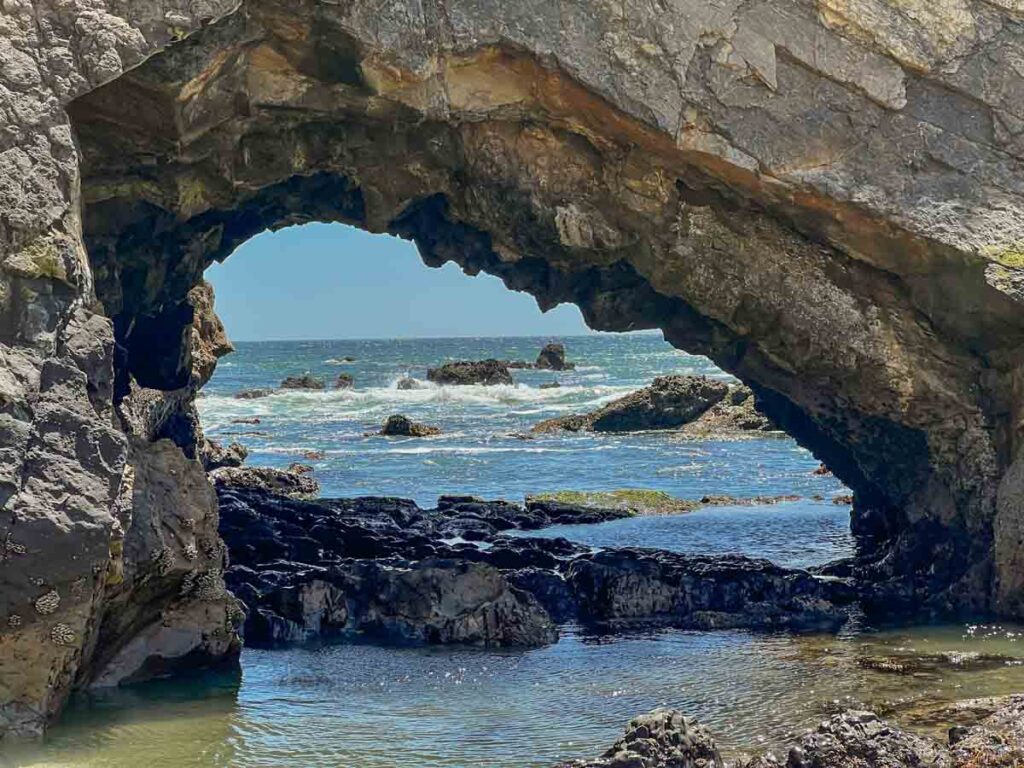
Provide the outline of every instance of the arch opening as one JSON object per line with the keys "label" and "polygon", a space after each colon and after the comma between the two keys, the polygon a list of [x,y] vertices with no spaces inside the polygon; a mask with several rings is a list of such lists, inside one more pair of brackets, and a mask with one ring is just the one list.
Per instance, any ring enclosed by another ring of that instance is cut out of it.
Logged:
{"label": "arch opening", "polygon": [[[44,659],[25,672],[0,665],[20,693],[3,720],[32,730],[60,709],[68,692],[121,653],[138,653],[163,606],[174,601],[187,570],[208,599],[175,606],[178,622],[216,628],[197,642],[221,658],[233,647],[233,612],[217,566],[223,547],[211,525],[200,526],[199,564],[165,549],[161,525],[186,508],[185,526],[215,519],[216,501],[196,463],[195,393],[214,368],[191,344],[203,330],[195,296],[204,270],[258,232],[311,221],[340,222],[413,240],[426,264],[456,263],[469,273],[488,272],[546,305],[575,303],[595,330],[660,329],[673,346],[707,357],[753,389],[766,413],[854,490],[858,557],[843,570],[867,603],[927,613],[1024,615],[1022,363],[1020,147],[1002,126],[1015,124],[1013,99],[965,81],[985,56],[1001,61],[1020,43],[1020,24],[992,8],[993,38],[952,56],[963,65],[882,51],[890,90],[800,53],[800,40],[777,40],[793,23],[771,24],[771,67],[751,50],[745,63],[729,53],[736,29],[761,42],[763,19],[737,18],[727,34],[711,19],[679,21],[685,67],[639,35],[593,37],[619,20],[591,24],[592,7],[565,6],[543,25],[514,8],[371,12],[360,3],[247,1],[217,5],[210,19],[134,16],[100,61],[74,63],[76,77],[33,78],[27,66],[18,92],[47,94],[46,116],[12,138],[28,178],[3,222],[5,314],[0,341],[10,349],[9,454],[0,493],[12,521],[1,530],[7,658],[22,658],[44,643]],[[864,46],[801,6],[791,13],[838,45]],[[154,553],[138,573],[176,576],[150,579],[137,593],[122,585],[134,555]],[[38,137],[48,175],[32,165]],[[951,115],[981,111],[967,128]]]}

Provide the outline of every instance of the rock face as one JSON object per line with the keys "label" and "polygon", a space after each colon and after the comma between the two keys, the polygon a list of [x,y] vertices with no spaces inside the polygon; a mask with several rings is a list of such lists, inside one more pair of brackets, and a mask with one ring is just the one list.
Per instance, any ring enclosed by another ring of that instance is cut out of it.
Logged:
{"label": "rock face", "polygon": [[415,422],[401,414],[388,417],[379,433],[380,435],[387,436],[424,437],[437,435],[442,432],[439,428]]}
{"label": "rock face", "polygon": [[504,362],[492,359],[478,362],[463,361],[447,363],[437,368],[429,369],[427,373],[427,379],[435,383],[445,385],[469,385],[473,384],[488,385],[506,384],[510,385],[514,383],[507,366]]}
{"label": "rock face", "polygon": [[535,367],[539,369],[546,369],[558,371],[575,369],[575,363],[566,363],[566,353],[565,346],[560,343],[549,343],[543,347],[536,360]]}
{"label": "rock face", "polygon": [[[1020,58],[1024,37],[1017,3],[838,2],[714,3],[690,0],[663,7],[441,0],[440,4],[353,2],[41,0],[6,4],[0,23],[3,146],[0,150],[0,542],[0,675],[6,690],[0,716],[4,728],[35,731],[58,710],[76,679],[88,678],[117,529],[119,488],[139,446],[121,416],[146,401],[161,425],[144,439],[170,440],[192,462],[199,444],[191,399],[205,365],[193,365],[194,294],[205,268],[259,231],[310,220],[341,221],[414,239],[430,266],[452,261],[534,294],[543,308],[574,301],[592,326],[608,330],[660,328],[672,344],[709,357],[752,387],[767,416],[807,446],[854,491],[859,577],[886,585],[923,610],[958,608],[1024,616],[1024,425],[1022,421],[1024,188]],[[52,613],[31,607],[52,590],[61,599]]]}

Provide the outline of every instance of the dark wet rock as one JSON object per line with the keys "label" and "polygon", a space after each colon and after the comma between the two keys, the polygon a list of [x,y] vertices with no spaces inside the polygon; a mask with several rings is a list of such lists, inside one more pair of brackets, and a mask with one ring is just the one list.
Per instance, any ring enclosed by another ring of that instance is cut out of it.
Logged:
{"label": "dark wet rock", "polygon": [[575,363],[567,363],[565,346],[561,343],[548,343],[541,350],[534,366],[538,369],[544,369],[558,371],[567,370],[571,370],[575,368]]}
{"label": "dark wet rock", "polygon": [[942,744],[901,730],[882,720],[874,713],[853,711],[834,716],[803,737],[789,753],[785,768],[951,768],[953,764],[948,748]]}
{"label": "dark wet rock", "polygon": [[204,469],[209,472],[224,467],[241,467],[248,456],[248,449],[239,443],[233,441],[226,447],[216,440],[206,440],[204,446],[201,457]]}
{"label": "dark wet rock", "polygon": [[512,585],[531,594],[548,613],[555,622],[560,624],[576,620],[578,616],[578,605],[575,594],[559,572],[543,568],[525,567],[508,572],[507,577]]}
{"label": "dark wet rock", "polygon": [[388,417],[379,433],[380,435],[385,436],[424,437],[441,434],[440,428],[416,422],[401,414],[396,414]]}
{"label": "dark wet rock", "polygon": [[250,418],[240,418],[232,419],[231,422],[232,424],[255,425],[261,424],[261,419],[258,417],[252,417]]}
{"label": "dark wet rock", "polygon": [[403,377],[397,381],[396,386],[397,389],[402,391],[415,390],[423,387],[423,383],[416,379],[411,377]]}
{"label": "dark wet rock", "polygon": [[427,373],[428,380],[438,384],[447,385],[497,385],[501,384],[510,385],[514,383],[507,365],[502,361],[490,359],[483,361],[462,361],[446,363],[437,368],[429,369]]}
{"label": "dark wet rock", "polygon": [[274,393],[274,390],[267,388],[260,388],[254,389],[243,390],[236,393],[232,396],[236,399],[246,400],[259,399],[266,397]]}
{"label": "dark wet rock", "polygon": [[554,389],[560,388],[562,385],[557,380],[552,382],[548,382],[541,384],[539,388],[543,390]]}
{"label": "dark wet rock", "polygon": [[695,420],[728,395],[729,387],[726,383],[705,377],[677,375],[656,378],[651,385],[614,401],[589,414],[560,417],[542,422],[532,428],[534,432],[547,432],[560,430],[577,431],[618,432],[676,429]]}
{"label": "dark wet rock", "polygon": [[599,758],[591,760],[579,760],[562,764],[556,768],[723,768],[723,762],[710,731],[693,719],[685,717],[677,710],[658,709],[647,714],[636,717],[629,724],[623,737]]}
{"label": "dark wet rock", "polygon": [[286,377],[280,384],[280,389],[299,390],[324,390],[326,385],[323,380],[308,373],[302,375]]}
{"label": "dark wet rock", "polygon": [[316,496],[319,492],[319,484],[312,478],[302,474],[266,467],[224,467],[209,473],[217,487],[246,488],[302,498]]}
{"label": "dark wet rock", "polygon": [[314,467],[310,465],[294,462],[288,466],[287,471],[292,473],[301,474],[306,474],[314,471]]}
{"label": "dark wet rock", "polygon": [[582,620],[614,629],[638,626],[670,626],[699,629],[741,628],[833,629],[845,623],[854,594],[849,584],[837,579],[814,576],[810,572],[782,568],[767,561],[733,555],[715,556],[691,556],[654,550],[616,549],[576,558],[569,566],[565,576],[578,597]]}
{"label": "dark wet rock", "polygon": [[527,370],[535,368],[535,364],[527,361],[517,360],[511,360],[509,361],[502,361],[509,369],[522,370]]}
{"label": "dark wet rock", "polygon": [[373,561],[351,561],[324,568],[285,567],[285,571],[260,573],[245,569],[232,569],[228,578],[247,605],[249,618],[245,625],[245,640],[251,645],[280,645],[331,637],[361,636],[397,643],[470,644],[491,647],[536,647],[557,641],[558,633],[553,621],[531,595],[511,586],[499,571],[487,565],[456,560],[430,559],[407,566],[388,565]]}
{"label": "dark wet rock", "polygon": [[334,385],[334,389],[350,389],[354,388],[355,384],[352,374],[342,373],[337,376]]}

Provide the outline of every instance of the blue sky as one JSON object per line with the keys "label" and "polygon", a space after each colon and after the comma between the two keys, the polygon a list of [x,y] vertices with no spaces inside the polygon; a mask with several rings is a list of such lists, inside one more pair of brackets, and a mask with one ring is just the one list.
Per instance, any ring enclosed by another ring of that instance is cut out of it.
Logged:
{"label": "blue sky", "polygon": [[485,275],[470,278],[452,263],[436,270],[424,266],[412,243],[385,235],[374,235],[340,224],[307,224],[253,237],[222,263],[207,269],[206,278],[215,286],[217,310],[233,340],[486,336],[563,336],[589,332],[577,307],[565,304],[543,315],[530,295],[510,291],[498,279]]}

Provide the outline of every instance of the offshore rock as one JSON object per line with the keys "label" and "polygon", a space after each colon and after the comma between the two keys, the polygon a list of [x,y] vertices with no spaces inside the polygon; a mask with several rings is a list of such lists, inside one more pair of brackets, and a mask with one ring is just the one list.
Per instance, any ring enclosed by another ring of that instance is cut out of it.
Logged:
{"label": "offshore rock", "polygon": [[258,388],[239,391],[233,395],[234,398],[243,400],[260,399],[268,396],[274,393],[274,389],[262,388]]}
{"label": "offshore rock", "polygon": [[415,422],[402,414],[389,416],[380,430],[379,435],[386,436],[425,437],[438,435],[442,433],[439,428]]}
{"label": "offshore rock", "polygon": [[729,394],[729,384],[704,377],[678,375],[656,378],[651,385],[611,402],[591,414],[555,418],[536,425],[532,431],[541,433],[562,429],[571,431],[622,432],[649,430],[675,429],[694,421]]}
{"label": "offshore rock", "polygon": [[470,385],[474,384],[487,385],[510,385],[514,383],[507,366],[504,362],[492,359],[478,362],[463,361],[446,363],[437,368],[429,369],[427,373],[427,379],[432,382],[444,385]]}
{"label": "offshore rock", "polygon": [[325,389],[325,384],[323,380],[309,374],[304,374],[299,376],[290,376],[285,378],[280,385],[280,389],[307,390],[321,390]]}
{"label": "offshore rock", "polygon": [[757,408],[756,397],[749,387],[741,385],[730,386],[728,394],[720,401],[716,403],[695,420],[683,426],[680,431],[684,435],[700,439],[748,438],[761,436],[765,433],[783,434],[777,425],[773,422]]}
{"label": "offshore rock", "polygon": [[534,367],[538,369],[545,369],[557,371],[570,370],[575,369],[575,363],[566,363],[566,352],[564,344],[560,343],[549,343],[544,346],[539,354]]}
{"label": "offshore rock", "polygon": [[336,378],[334,386],[335,389],[350,389],[354,388],[355,384],[354,378],[351,374],[341,373]]}

